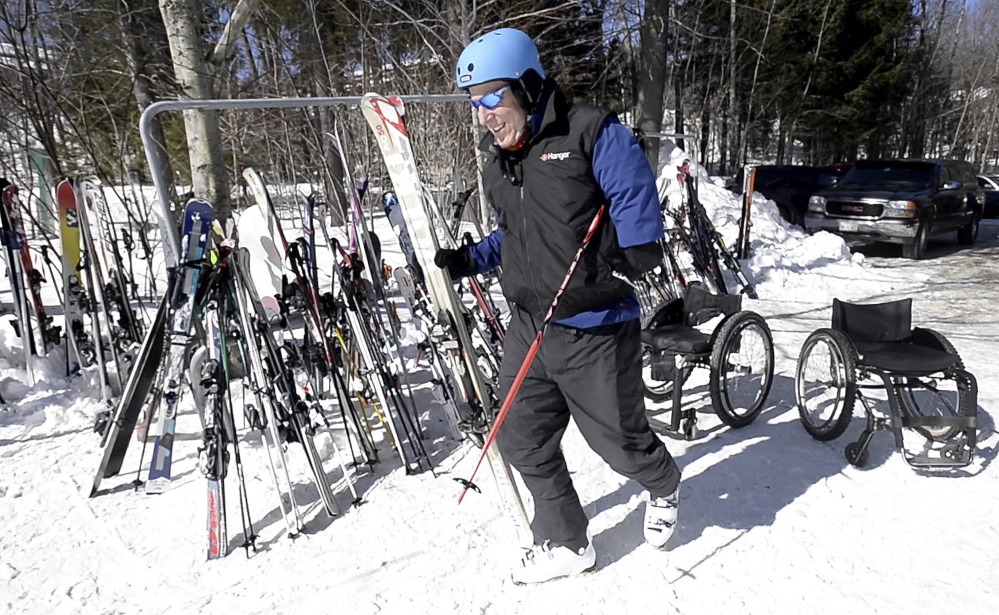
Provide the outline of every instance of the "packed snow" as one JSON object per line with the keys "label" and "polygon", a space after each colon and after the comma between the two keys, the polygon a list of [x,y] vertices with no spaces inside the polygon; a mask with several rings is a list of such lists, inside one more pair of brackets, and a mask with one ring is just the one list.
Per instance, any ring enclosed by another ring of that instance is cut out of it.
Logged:
{"label": "packed snow", "polygon": [[[742,264],[761,296],[742,305],[765,316],[774,336],[777,375],[765,409],[754,423],[738,431],[723,427],[711,411],[705,379],[686,385],[684,401],[699,408],[700,437],[691,441],[662,436],[683,470],[679,526],[665,553],[642,543],[642,489],[611,471],[570,427],[563,446],[590,521],[599,567],[595,573],[527,588],[513,585],[508,574],[517,554],[510,525],[500,512],[489,472],[479,474],[480,494],[472,493],[458,506],[459,484],[451,479],[470,475],[479,450],[453,439],[430,389],[425,365],[412,348],[422,333],[399,299],[405,353],[435,472],[407,476],[384,437],[380,449],[382,461],[371,473],[362,467],[354,478],[365,503],[353,509],[340,470],[328,472],[344,513],[331,520],[320,507],[300,446],[290,445],[287,455],[307,527],[297,539],[286,536],[259,437],[243,429],[240,442],[258,551],[244,554],[234,471],[229,473],[229,556],[205,562],[205,480],[196,466],[201,427],[188,394],[181,401],[172,488],[155,497],[133,489],[141,447],[133,440],[121,475],[104,481],[98,497],[87,498],[102,451],[91,424],[101,405],[93,378],[65,379],[60,351],[31,361],[36,385],[29,386],[21,343],[4,315],[0,321],[0,394],[9,404],[0,416],[0,611],[8,613],[401,613],[864,613],[999,613],[994,577],[999,561],[999,478],[992,465],[999,443],[991,413],[999,404],[996,368],[999,345],[994,313],[999,301],[999,220],[984,221],[976,246],[960,249],[951,236],[932,239],[927,261],[902,260],[897,246],[851,249],[830,233],[807,234],[781,220],[773,203],[754,195],[751,257]],[[974,463],[966,469],[927,473],[906,466],[887,432],[874,437],[869,465],[861,470],[846,463],[842,450],[863,428],[860,404],[848,433],[831,443],[816,442],[801,427],[794,404],[793,376],[800,345],[811,331],[828,325],[832,298],[874,302],[912,296],[914,324],[938,329],[954,343],[979,384],[979,445]],[[740,202],[717,182],[700,174],[700,197],[730,246],[735,244]],[[388,263],[405,263],[385,219],[374,220]],[[667,183],[683,152],[673,152],[663,171],[663,190],[676,190]],[[47,305],[59,305],[51,283],[45,286]],[[324,281],[329,284],[331,253],[325,253]],[[331,456],[332,444],[325,435],[321,450]],[[5,287],[0,298],[10,307],[10,292]]]}

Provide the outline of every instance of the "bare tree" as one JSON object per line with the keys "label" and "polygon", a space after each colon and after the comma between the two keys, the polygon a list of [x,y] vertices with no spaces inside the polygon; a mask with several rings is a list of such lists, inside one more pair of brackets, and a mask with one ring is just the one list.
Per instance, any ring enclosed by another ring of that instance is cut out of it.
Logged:
{"label": "bare tree", "polygon": [[[636,105],[636,114],[639,129],[645,132],[660,132],[662,127],[667,65],[667,23],[670,7],[670,0],[646,0],[643,18],[639,27],[640,40]],[[646,154],[653,169],[658,169],[659,161],[659,147],[649,147]]]}
{"label": "bare tree", "polygon": [[[235,49],[235,42],[258,0],[240,0],[232,12],[221,37],[211,54],[206,49],[203,23],[205,19],[201,3],[194,0],[158,0],[171,50],[175,79],[183,97],[194,100],[206,100],[214,97],[214,76]],[[188,110],[184,114],[194,193],[212,203],[219,218],[227,218],[231,208],[228,179],[224,159],[218,111]]]}

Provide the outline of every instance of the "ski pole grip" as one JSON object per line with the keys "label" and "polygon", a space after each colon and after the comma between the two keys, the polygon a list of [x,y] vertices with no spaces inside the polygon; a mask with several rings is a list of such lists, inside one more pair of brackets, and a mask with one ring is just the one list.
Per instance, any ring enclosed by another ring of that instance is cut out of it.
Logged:
{"label": "ski pole grip", "polygon": [[581,252],[591,240],[605,212],[607,205],[601,205],[591,222],[586,234],[585,234],[580,251]]}

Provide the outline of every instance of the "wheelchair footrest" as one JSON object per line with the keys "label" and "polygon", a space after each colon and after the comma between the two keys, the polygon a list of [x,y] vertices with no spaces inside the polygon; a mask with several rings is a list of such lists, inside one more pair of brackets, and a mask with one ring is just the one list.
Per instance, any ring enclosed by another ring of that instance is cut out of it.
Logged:
{"label": "wheelchair footrest", "polygon": [[916,454],[903,450],[903,455],[907,464],[916,468],[946,468],[963,467],[970,464],[974,455],[974,447],[967,442],[962,442],[958,444],[950,445]]}

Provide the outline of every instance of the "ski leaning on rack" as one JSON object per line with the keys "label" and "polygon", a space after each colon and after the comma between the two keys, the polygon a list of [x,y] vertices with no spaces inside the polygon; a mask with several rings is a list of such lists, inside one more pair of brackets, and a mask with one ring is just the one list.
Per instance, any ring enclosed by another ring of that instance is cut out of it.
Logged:
{"label": "ski leaning on rack", "polygon": [[177,280],[172,289],[171,305],[166,334],[169,351],[166,366],[166,376],[163,395],[164,405],[159,421],[160,428],[154,442],[151,464],[146,489],[146,493],[161,493],[168,489],[171,481],[172,457],[177,413],[184,375],[189,361],[189,333],[194,310],[195,294],[200,276],[201,260],[205,250],[213,214],[211,206],[203,200],[190,199],[185,209],[181,235],[180,255],[184,260],[177,264]]}
{"label": "ski leaning on rack", "polygon": [[[399,201],[413,244],[417,259],[421,266],[431,300],[440,320],[457,335],[458,353],[452,353],[450,365],[457,379],[464,377],[471,379],[474,397],[461,401],[480,404],[486,416],[493,417],[492,399],[478,370],[470,333],[466,327],[463,310],[447,273],[436,266],[433,261],[439,245],[423,201],[424,196],[404,120],[404,106],[401,99],[368,93],[362,99],[362,111],[375,135]],[[519,541],[525,545],[533,543],[525,509],[511,470],[496,446],[488,449],[487,458],[495,479],[504,511],[515,527]]]}
{"label": "ski leaning on rack", "polygon": [[63,259],[62,265],[64,286],[64,312],[67,347],[67,376],[79,372],[81,368],[97,364],[97,343],[87,331],[84,322],[84,314],[89,303],[80,277],[81,261],[81,252],[77,194],[73,183],[68,179],[63,179],[57,185],[56,192]]}
{"label": "ski leaning on rack", "polygon": [[4,206],[0,212],[2,216],[2,243],[4,247],[3,252],[6,262],[11,291],[14,301],[16,319],[14,324],[17,334],[21,337],[25,363],[29,379],[29,385],[34,386],[34,377],[31,365],[30,356],[36,353],[36,347],[29,315],[29,309],[20,256],[24,242],[23,237],[14,232],[9,219],[6,203],[9,197],[16,189],[4,180],[4,185],[0,187],[3,193]]}
{"label": "ski leaning on rack", "polygon": [[[90,248],[94,254],[92,260],[100,265],[100,276],[102,280],[100,291],[108,320],[108,336],[113,342],[113,349],[128,357],[131,346],[142,342],[142,325],[129,300],[130,289],[135,286],[130,278],[131,267],[126,265],[119,249],[117,235],[99,179],[85,176],[78,181],[84,207],[82,219],[88,223],[88,233],[92,236],[96,229],[98,237],[92,239]],[[112,317],[111,310],[117,310],[117,320]],[[91,219],[92,213],[96,219]]]}
{"label": "ski leaning on rack", "polygon": [[90,497],[96,496],[102,480],[117,475],[120,471],[130,441],[141,411],[153,386],[162,360],[165,325],[169,304],[165,295],[136,356],[135,365],[129,376],[124,389],[104,434],[104,449],[101,463],[96,474]]}
{"label": "ski leaning on rack", "polygon": [[[37,323],[37,332],[41,342],[35,346],[39,354],[47,354],[49,348],[59,344],[61,337],[60,327],[53,325],[53,318],[48,316],[41,297],[41,284],[46,281],[40,270],[34,267],[25,230],[23,210],[26,205],[19,200],[17,185],[2,186],[2,208],[0,212],[7,245],[19,249],[26,294],[31,298]],[[0,184],[5,183],[0,179]]]}

